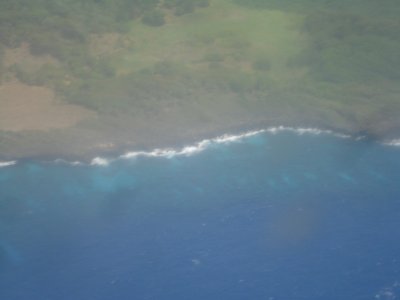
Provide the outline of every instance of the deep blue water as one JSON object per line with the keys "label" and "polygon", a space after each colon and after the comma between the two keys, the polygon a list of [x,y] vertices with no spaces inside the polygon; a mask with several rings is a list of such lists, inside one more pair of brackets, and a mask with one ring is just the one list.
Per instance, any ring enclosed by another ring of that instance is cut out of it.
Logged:
{"label": "deep blue water", "polygon": [[265,133],[226,145],[214,145],[200,153],[189,157],[159,158],[140,157],[133,160],[119,160],[108,166],[73,166],[51,163],[26,162],[0,169],[0,300],[72,300],[105,299],[208,300],[263,299],[268,300],[291,299],[398,299],[400,295],[400,150],[369,141],[357,141],[325,135],[316,136],[285,133],[274,135]]}

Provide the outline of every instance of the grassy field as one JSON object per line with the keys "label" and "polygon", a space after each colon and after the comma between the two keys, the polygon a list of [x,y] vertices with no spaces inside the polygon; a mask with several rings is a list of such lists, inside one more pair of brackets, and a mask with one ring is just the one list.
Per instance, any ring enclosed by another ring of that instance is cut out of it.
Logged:
{"label": "grassy field", "polygon": [[284,13],[279,11],[257,10],[242,8],[227,0],[211,2],[210,7],[199,10],[192,14],[180,17],[171,17],[166,25],[160,28],[146,26],[137,21],[132,27],[130,37],[134,42],[133,48],[123,55],[121,67],[123,72],[147,68],[160,61],[168,61],[183,65],[193,71],[208,71],[209,63],[218,62],[222,65],[244,71],[252,71],[252,64],[258,60],[270,61],[270,72],[276,76],[286,78],[289,74],[286,61],[301,51],[301,47],[305,45],[305,35],[297,30],[302,21],[302,16],[290,13]]}
{"label": "grassy field", "polygon": [[[194,13],[182,16],[166,15],[166,24],[161,27],[149,27],[137,20],[132,23],[130,32],[123,37],[128,46],[116,52],[110,51],[108,58],[112,60],[115,69],[116,77],[91,83],[89,90],[80,90],[69,99],[98,110],[107,110],[110,105],[114,111],[118,103],[126,109],[134,103],[139,105],[133,109],[138,110],[145,97],[147,106],[160,107],[160,102],[168,102],[168,98],[182,106],[194,101],[209,105],[209,100],[199,98],[210,97],[217,102],[227,94],[236,94],[231,99],[232,105],[240,105],[250,109],[252,102],[247,103],[247,98],[251,97],[258,102],[262,97],[259,92],[277,94],[276,88],[286,89],[307,74],[307,66],[293,66],[289,63],[304,51],[307,46],[307,35],[300,30],[304,15],[274,10],[257,10],[239,6],[228,0],[212,1],[209,7],[196,10]],[[100,95],[106,94],[111,97],[110,93],[105,91],[115,92],[113,101],[109,101]]]}

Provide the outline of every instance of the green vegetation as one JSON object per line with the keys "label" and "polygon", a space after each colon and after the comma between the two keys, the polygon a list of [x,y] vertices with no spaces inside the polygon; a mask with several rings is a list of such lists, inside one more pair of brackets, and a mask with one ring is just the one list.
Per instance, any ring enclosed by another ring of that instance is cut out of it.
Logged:
{"label": "green vegetation", "polygon": [[[60,72],[66,77],[78,82],[83,78],[100,79],[110,77],[115,73],[108,57],[95,57],[90,48],[93,35],[100,35],[108,33],[123,35],[129,33],[133,21],[140,19],[149,26],[161,26],[165,23],[163,11],[157,8],[162,5],[159,0],[90,0],[86,1],[74,0],[61,0],[57,1],[47,0],[18,0],[14,1],[6,0],[0,2],[0,58],[4,58],[3,48],[17,48],[23,43],[28,43],[31,54],[37,56],[50,55],[62,63],[60,68],[51,68],[44,66],[38,69],[30,70],[22,66],[12,66],[8,69],[0,68],[2,75],[8,71],[24,82],[30,84],[41,84],[45,83],[59,90],[64,90],[65,81],[58,76]],[[204,1],[191,0],[173,2],[169,1],[169,9],[174,10],[182,6],[182,3],[196,4]]]}
{"label": "green vegetation", "polygon": [[159,10],[154,10],[145,13],[142,18],[142,22],[147,25],[152,26],[161,26],[165,24],[165,17],[163,12]]}
{"label": "green vegetation", "polygon": [[[58,0],[5,0],[0,3],[0,55],[3,59],[0,65],[1,78],[14,76],[24,83],[49,86],[67,101],[90,107],[101,114],[127,114],[145,120],[149,115],[171,110],[192,115],[201,110],[204,119],[213,120],[206,106],[219,107],[219,114],[230,105],[236,109],[259,116],[273,110],[301,115],[301,119],[326,120],[337,127],[350,130],[372,130],[364,128],[371,119],[379,126],[380,119],[399,109],[400,81],[400,4],[394,0],[336,0],[326,1],[304,0],[160,0]],[[58,63],[46,63],[31,69],[19,63],[7,65],[5,49],[18,48],[22,42],[28,43],[31,55],[38,57],[48,54]]]}
{"label": "green vegetation", "polygon": [[370,82],[384,80],[400,80],[400,58],[398,54],[400,51],[400,22],[395,20],[385,19],[379,20],[356,16],[357,15],[338,13],[321,13],[309,15],[305,22],[304,28],[310,35],[312,39],[311,50],[304,56],[309,56],[307,60],[316,76],[327,80],[343,82],[349,81],[364,82]]}

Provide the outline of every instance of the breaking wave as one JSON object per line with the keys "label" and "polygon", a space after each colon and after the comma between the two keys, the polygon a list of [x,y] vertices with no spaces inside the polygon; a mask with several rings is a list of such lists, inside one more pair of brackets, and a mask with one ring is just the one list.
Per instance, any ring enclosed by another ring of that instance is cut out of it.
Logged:
{"label": "breaking wave", "polygon": [[393,139],[393,140],[383,143],[385,145],[389,146],[400,147],[400,139]]}
{"label": "breaking wave", "polygon": [[[56,159],[51,163],[65,164],[73,166],[108,166],[113,162],[119,160],[129,160],[141,157],[147,157],[170,158],[182,156],[190,156],[202,152],[211,146],[221,144],[227,144],[242,141],[249,137],[264,133],[276,135],[277,134],[285,132],[289,132],[298,135],[328,135],[343,139],[352,138],[356,140],[360,140],[364,137],[353,137],[353,136],[330,130],[308,127],[299,127],[277,126],[264,129],[248,131],[240,134],[226,134],[210,139],[205,139],[197,143],[179,148],[157,148],[150,151],[131,151],[119,156],[112,158],[100,157],[95,157],[88,163],[77,161],[70,161],[63,159]],[[385,145],[400,147],[400,139],[396,139],[382,143]],[[0,168],[12,166],[18,163],[16,161],[0,161]]]}
{"label": "breaking wave", "polygon": [[330,130],[324,130],[316,128],[300,128],[280,126],[276,127],[271,127],[264,129],[249,131],[241,134],[233,135],[225,134],[215,138],[209,139],[205,139],[195,144],[176,149],[172,148],[155,149],[151,151],[138,151],[128,152],[114,159],[109,159],[102,157],[95,157],[90,163],[90,165],[103,166],[107,166],[115,160],[128,159],[133,159],[139,157],[154,157],[171,158],[181,156],[190,156],[201,152],[213,145],[222,144],[226,144],[234,142],[239,142],[249,137],[264,133],[277,134],[283,132],[291,132],[300,135],[308,134],[311,135],[330,135],[341,138],[351,138],[351,136],[334,132]]}
{"label": "breaking wave", "polygon": [[17,161],[0,161],[0,168],[12,166],[17,164]]}

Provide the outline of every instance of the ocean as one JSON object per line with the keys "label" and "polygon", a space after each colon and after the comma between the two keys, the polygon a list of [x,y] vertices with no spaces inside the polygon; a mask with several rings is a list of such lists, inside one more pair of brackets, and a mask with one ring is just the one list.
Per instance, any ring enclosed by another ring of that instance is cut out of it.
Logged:
{"label": "ocean", "polygon": [[90,163],[58,161],[36,161],[2,162],[0,170],[0,300],[85,300],[94,299],[218,300],[255,299],[259,300],[324,299],[400,299],[400,148],[364,138],[356,138],[314,129],[275,128],[236,136],[225,136],[205,141],[183,148],[133,152],[113,158],[97,157]]}

